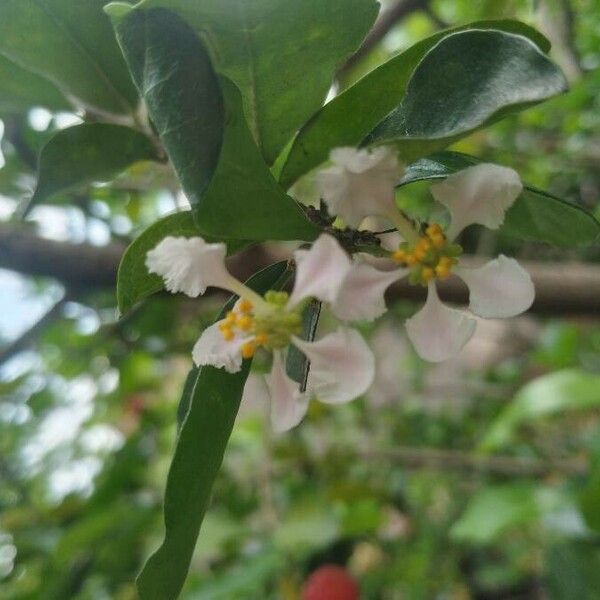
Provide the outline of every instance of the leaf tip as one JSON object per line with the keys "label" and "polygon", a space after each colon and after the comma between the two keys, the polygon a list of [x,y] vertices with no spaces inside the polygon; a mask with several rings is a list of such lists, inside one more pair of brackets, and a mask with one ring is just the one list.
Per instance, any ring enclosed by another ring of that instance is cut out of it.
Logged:
{"label": "leaf tip", "polygon": [[126,2],[115,1],[117,2],[112,2],[106,5],[103,10],[111,19],[115,24],[118,23],[132,11],[134,7]]}

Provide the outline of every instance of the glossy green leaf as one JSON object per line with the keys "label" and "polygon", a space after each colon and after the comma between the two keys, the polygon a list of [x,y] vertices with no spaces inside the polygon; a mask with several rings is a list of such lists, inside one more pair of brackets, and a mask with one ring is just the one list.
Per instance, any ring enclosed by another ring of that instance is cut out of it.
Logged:
{"label": "glossy green leaf", "polygon": [[359,45],[377,16],[378,4],[373,0],[304,0],[295,2],[288,0],[206,0],[202,1],[178,0],[144,0],[136,6],[143,8],[166,8],[176,11],[190,24],[210,48],[218,71],[232,80],[242,92],[245,112],[254,138],[267,162],[272,163],[293,134],[322,104],[329,90],[335,71]]}
{"label": "glossy green leaf", "polygon": [[[190,406],[182,425],[167,481],[164,510],[166,532],[163,543],[147,562],[137,580],[138,589],[141,600],[172,600],[177,598],[185,580],[202,521],[209,504],[211,490],[221,465],[227,443],[231,434],[251,361],[245,361],[241,371],[235,374],[211,367],[203,367],[199,370],[191,396]],[[287,263],[283,262],[270,266],[257,274],[247,283],[261,294],[277,286],[277,282],[286,270]],[[234,298],[224,308],[222,314],[233,306]]]}
{"label": "glossy green leaf", "polygon": [[204,234],[227,238],[250,239],[313,239],[318,231],[305,217],[298,205],[279,188],[259,153],[244,118],[240,91],[226,78],[217,79],[203,44],[190,27],[176,14],[162,9],[123,11],[123,4],[113,4],[106,8],[115,20],[118,37],[137,85],[146,100],[150,115],[167,150],[193,208],[198,227]]}
{"label": "glossy green leaf", "polygon": [[144,160],[158,160],[157,152],[151,140],[143,134],[128,127],[109,124],[95,123],[79,125],[62,130],[55,134],[42,149],[39,157],[38,182],[29,206],[49,200],[56,194],[78,188],[93,182],[105,182],[111,180],[136,162]]}
{"label": "glossy green leaf", "polygon": [[[580,206],[564,200],[526,184],[523,192],[506,214],[504,223],[500,230],[504,233],[527,240],[545,242],[564,247],[591,244],[600,234],[600,224],[593,215]],[[417,161],[408,167],[400,185],[405,185],[418,181],[440,179],[483,161],[464,154],[453,152],[442,152]]]}
{"label": "glossy green leaf", "polygon": [[[191,237],[198,236],[199,232],[190,210],[169,215],[159,220],[149,227],[132,242],[124,253],[119,267],[117,283],[117,298],[119,311],[122,315],[129,310],[140,300],[164,289],[164,282],[160,276],[148,273],[145,263],[147,252],[153,248],[164,238],[168,236],[181,237]],[[237,240],[228,242],[228,252],[233,253],[238,251],[248,243],[244,241]],[[203,236],[208,241],[223,241]]]}
{"label": "glossy green leaf", "polygon": [[190,202],[196,205],[209,184],[219,161],[224,132],[225,114],[220,86],[206,49],[190,27],[175,14],[166,10],[130,11],[122,15],[117,4],[106,7],[113,18],[118,39],[135,83],[146,103],[150,118],[171,160]]}
{"label": "glossy green leaf", "polygon": [[470,30],[451,34],[444,38],[424,56],[412,75],[402,102],[364,139],[366,144],[396,143],[401,156],[406,160],[413,160],[441,149],[458,139],[513,112],[529,107],[565,91],[567,86],[562,71],[530,40],[520,35],[494,30]]}
{"label": "glossy green leaf", "polygon": [[340,146],[358,146],[369,132],[395,108],[399,105],[406,91],[406,87],[415,68],[424,55],[443,39],[452,33],[473,29],[494,29],[525,36],[546,52],[551,48],[548,40],[534,29],[518,21],[506,20],[480,21],[450,30],[440,32],[418,43],[374,70],[323,107],[300,131],[294,142],[279,179],[286,188],[301,176],[326,160],[331,149]]}
{"label": "glossy green leaf", "polygon": [[0,54],[0,113],[4,114],[11,113],[25,113],[32,107],[40,106],[54,111],[71,110],[71,105],[54,85],[49,81],[21,67]]}
{"label": "glossy green leaf", "polygon": [[[303,393],[306,389],[307,381],[310,367],[310,363],[305,355],[299,350],[295,346],[291,346],[288,351],[286,362],[286,370],[289,377],[300,384],[300,389]],[[313,298],[303,311],[302,320],[302,330],[301,339],[309,341],[313,341],[315,337],[321,311],[321,303]]]}
{"label": "glossy green leaf", "polygon": [[496,420],[482,442],[482,447],[487,450],[498,448],[508,443],[520,426],[526,423],[541,419],[563,411],[592,409],[600,406],[600,375],[577,369],[564,369],[536,379],[523,387],[517,394],[511,403],[500,415]]}
{"label": "glossy green leaf", "polygon": [[50,80],[69,97],[75,98],[86,107],[115,114],[133,112],[139,100],[118,47],[108,18],[103,12],[104,0],[3,0],[0,4],[0,52],[21,66]]}

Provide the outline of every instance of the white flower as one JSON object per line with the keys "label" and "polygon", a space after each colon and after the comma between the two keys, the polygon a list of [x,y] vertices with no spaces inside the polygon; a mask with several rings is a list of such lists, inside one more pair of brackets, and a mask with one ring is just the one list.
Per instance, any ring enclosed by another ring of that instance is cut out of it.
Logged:
{"label": "white flower", "polygon": [[294,255],[297,266],[295,284],[289,300],[289,305],[294,306],[307,297],[313,297],[330,304],[332,310],[337,317],[345,321],[374,320],[385,312],[384,292],[389,286],[404,275],[405,271],[400,269],[384,272],[365,262],[361,256],[355,256],[352,260],[331,235],[322,234],[309,250],[297,250]]}
{"label": "white flower", "polygon": [[[528,309],[534,300],[534,289],[530,276],[514,259],[501,256],[478,268],[465,268],[460,263],[461,248],[453,242],[466,225],[477,223],[496,229],[503,223],[505,213],[524,189],[518,175],[513,169],[485,163],[464,169],[431,186],[435,199],[447,207],[451,216],[451,223],[446,233],[438,224],[430,224],[424,233],[414,227],[392,203],[382,202],[382,189],[394,180],[382,175],[380,187],[373,184],[373,178],[377,176],[376,159],[369,164],[366,152],[342,148],[331,152],[335,165],[320,175],[326,200],[334,213],[346,218],[349,210],[351,224],[357,224],[364,216],[385,216],[394,222],[404,241],[392,255],[396,263],[405,268],[391,270],[380,265],[381,259],[368,258],[370,267],[378,266],[379,276],[362,268],[356,258],[353,270],[341,278],[342,284],[338,287],[339,299],[330,300],[340,318],[360,318],[361,306],[368,306],[371,315],[378,316],[384,307],[383,292],[389,284],[407,274],[411,283],[428,286],[428,297],[424,307],[407,322],[407,333],[420,356],[431,361],[442,361],[456,354],[468,341],[474,332],[476,321],[466,313],[445,306],[438,297],[435,280],[444,279],[453,272],[464,280],[470,291],[469,311],[483,318],[504,318],[514,316]],[[362,299],[359,307],[354,306],[352,296]]]}
{"label": "white flower", "polygon": [[188,238],[182,237],[166,237],[153,249],[146,254],[146,267],[150,273],[154,273],[163,277],[167,290],[173,293],[182,292],[191,297],[196,297],[204,293],[208,286],[226,287],[231,277],[227,271],[224,260],[227,252],[226,245],[222,243],[209,244],[199,237]]}
{"label": "white flower", "polygon": [[372,150],[349,147],[340,147],[331,151],[330,158],[332,165],[319,171],[316,176],[316,186],[332,214],[342,217],[350,227],[358,227],[364,218],[371,215],[388,217],[390,212],[395,210],[395,188],[403,174],[403,169],[397,159],[395,151],[388,147],[381,146]]}
{"label": "white flower", "polygon": [[[527,310],[533,303],[535,292],[530,276],[514,259],[502,255],[478,268],[468,268],[461,266],[459,258],[441,259],[431,278],[427,278],[428,296],[424,307],[406,322],[407,333],[419,355],[424,359],[434,362],[443,361],[458,353],[475,332],[476,321],[464,312],[447,307],[440,300],[436,290],[435,277],[445,278],[450,270],[463,279],[469,289],[469,310],[482,318],[505,318],[515,316]],[[432,186],[432,193],[437,200],[448,207],[452,218],[444,244],[438,251],[438,256],[444,256],[444,248],[452,248],[452,242],[462,229],[473,223],[483,224],[490,228],[497,228],[502,224],[505,212],[514,202],[523,189],[518,175],[514,170],[490,164],[480,164],[463,170]],[[435,226],[430,229],[429,242],[440,240],[439,231]]]}
{"label": "white flower", "polygon": [[[192,295],[203,293],[208,285],[219,286],[241,296],[226,317],[205,329],[193,348],[193,359],[198,366],[209,365],[234,373],[241,370],[243,358],[251,358],[260,346],[273,353],[273,367],[267,378],[273,427],[281,432],[298,424],[304,415],[311,396],[332,404],[347,402],[363,394],[370,385],[374,376],[374,358],[363,338],[354,330],[343,327],[315,342],[308,342],[297,337],[301,330],[301,314],[305,299],[316,298],[327,303],[346,320],[375,318],[385,310],[383,291],[398,276],[382,272],[369,265],[353,262],[333,237],[324,234],[307,250],[296,250],[297,274],[291,295],[272,291],[261,297],[227,272],[224,263],[225,249],[223,244],[207,244],[200,238],[167,238],[147,254],[148,269],[163,275],[171,292],[180,290]],[[306,391],[301,393],[298,385],[285,372],[285,358],[290,344],[295,346],[311,361]]]}

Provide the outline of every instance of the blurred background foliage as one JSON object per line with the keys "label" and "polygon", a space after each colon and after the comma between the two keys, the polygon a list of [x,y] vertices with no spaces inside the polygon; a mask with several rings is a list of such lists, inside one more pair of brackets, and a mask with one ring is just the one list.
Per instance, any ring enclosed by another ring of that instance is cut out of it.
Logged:
{"label": "blurred background foliage", "polygon": [[[415,356],[403,336],[401,319],[415,309],[409,302],[397,302],[384,320],[365,330],[379,359],[377,380],[366,397],[342,408],[312,404],[308,419],[292,433],[274,437],[265,424],[265,407],[252,400],[260,380],[251,378],[182,597],[187,600],[298,599],[303,579],[321,563],[345,565],[360,581],[364,599],[529,599],[586,600],[600,597],[600,323],[592,318],[550,318],[532,314],[507,322],[487,322],[460,357],[443,365],[429,366]],[[67,295],[57,282],[0,270],[0,337],[6,349],[51,308],[35,335],[35,349],[0,355],[0,599],[125,600],[136,598],[132,579],[162,534],[162,493],[176,433],[177,403],[190,362],[190,347],[222,301],[216,297],[193,301],[157,295],[118,321],[113,290],[84,289]],[[567,73],[572,90],[566,95],[506,120],[457,144],[455,149],[517,168],[524,180],[584,205],[600,216],[600,0],[434,0],[415,3],[375,48],[338,78],[340,90],[391,56],[439,29],[479,19],[517,17],[537,27],[553,40],[553,57]],[[87,242],[99,246],[132,239],[159,216],[183,205],[168,170],[140,165],[109,186],[99,186],[32,210],[31,225],[40,236],[66,242]],[[0,176],[0,218],[8,223],[34,183],[36,153],[53,131],[79,121],[76,115],[33,109],[24,115],[0,106],[4,130]],[[600,262],[599,246],[566,252],[477,232],[468,242],[471,251],[487,254],[502,250],[539,260]],[[414,185],[399,198],[412,210],[425,210],[427,186]]]}

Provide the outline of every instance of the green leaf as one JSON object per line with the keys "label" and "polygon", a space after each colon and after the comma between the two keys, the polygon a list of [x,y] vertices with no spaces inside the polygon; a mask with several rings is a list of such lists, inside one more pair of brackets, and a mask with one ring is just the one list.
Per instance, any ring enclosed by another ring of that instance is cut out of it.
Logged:
{"label": "green leaf", "polygon": [[[503,233],[527,240],[545,242],[564,247],[591,244],[600,234],[600,224],[593,215],[580,206],[564,200],[529,185],[524,185],[524,191],[507,212],[501,229]],[[483,162],[478,159],[464,154],[453,152],[442,152],[419,160],[408,167],[400,185],[406,185],[417,181],[441,179],[468,167]]]}
{"label": "green leaf", "polygon": [[279,187],[259,153],[243,115],[241,95],[235,85],[225,78],[217,79],[203,44],[190,27],[177,14],[161,9],[147,11],[135,10],[121,16],[122,4],[106,7],[111,14],[119,13],[116,23],[117,34],[135,81],[146,100],[150,115],[167,150],[193,208],[198,227],[202,233],[219,237],[245,239],[314,239],[318,231],[305,217],[298,205]]}
{"label": "green leaf", "polygon": [[424,56],[411,77],[402,102],[364,139],[366,144],[396,143],[401,156],[406,160],[413,160],[441,149],[464,136],[509,114],[527,108],[565,91],[568,85],[560,69],[530,40],[522,36],[495,30],[470,30],[451,34],[442,40]]}
{"label": "green leaf", "polygon": [[327,160],[330,149],[341,146],[358,146],[369,132],[395,108],[399,105],[405,93],[408,82],[419,61],[441,40],[453,33],[470,29],[493,29],[520,34],[530,39],[544,51],[548,51],[550,47],[548,40],[531,27],[517,21],[499,20],[495,21],[481,21],[438,33],[418,43],[374,70],[323,107],[300,131],[294,142],[280,177],[283,186],[287,188],[302,175]]}
{"label": "green leaf", "polygon": [[493,542],[510,527],[527,525],[539,517],[540,511],[536,497],[536,488],[530,485],[518,484],[507,485],[484,488],[471,499],[462,515],[454,524],[450,531],[450,537],[457,541],[484,544]]}
{"label": "green leaf", "polygon": [[42,149],[39,158],[39,170],[37,186],[28,208],[38,203],[45,202],[56,194],[78,188],[93,182],[105,182],[111,180],[136,162],[144,160],[158,160],[157,152],[151,140],[143,134],[128,127],[109,124],[95,123],[79,125],[62,130],[55,134]]}
{"label": "green leaf", "polygon": [[[140,300],[164,289],[163,279],[159,276],[148,272],[145,263],[147,252],[152,249],[164,238],[168,236],[181,237],[191,237],[198,236],[199,232],[190,210],[169,215],[159,220],[149,227],[132,242],[123,255],[118,271],[117,288],[117,298],[119,311],[122,315],[129,310]],[[237,240],[228,242],[228,251],[233,254],[248,244],[244,241]],[[205,238],[207,242],[222,241],[214,238]]]}
{"label": "green leaf", "polygon": [[537,420],[563,411],[592,409],[600,406],[600,375],[577,369],[565,369],[541,377],[527,384],[519,391],[511,403],[500,415],[492,425],[482,443],[482,449],[489,450],[498,448],[509,442],[519,427],[525,423]]}
{"label": "green leaf", "polygon": [[62,94],[51,82],[21,67],[0,54],[0,113],[4,114],[11,113],[25,113],[33,106],[40,106],[52,111],[71,110],[71,106]]}
{"label": "green leaf", "polygon": [[[227,443],[231,434],[251,361],[245,361],[241,371],[235,374],[211,367],[202,367],[199,371],[191,396],[190,406],[181,429],[167,481],[164,510],[166,532],[163,543],[147,562],[137,580],[139,595],[142,600],[172,600],[178,597],[186,577],[202,521],[209,504],[211,490],[221,465]],[[255,275],[247,284],[261,294],[277,286],[277,282],[286,270],[287,263],[283,262],[272,265]],[[221,312],[222,316],[234,304],[233,297]]]}
{"label": "green leaf", "polygon": [[[306,390],[307,381],[310,367],[310,363],[305,355],[298,349],[292,345],[288,351],[286,362],[286,370],[289,377],[300,384],[300,391],[303,392]],[[302,330],[301,339],[308,341],[313,341],[315,337],[321,310],[321,302],[313,299],[309,303],[304,310],[302,316]]]}
{"label": "green leaf", "polygon": [[132,113],[137,106],[138,98],[115,40],[109,19],[102,11],[104,0],[75,1],[71,0],[3,0],[0,4],[0,52],[19,65],[50,80],[69,97],[75,98],[86,107],[115,114]]}
{"label": "green leaf", "polygon": [[131,11],[124,16],[119,16],[118,5],[109,5],[107,9],[113,18],[118,40],[136,85],[145,101],[153,124],[172,162],[190,202],[196,205],[209,184],[219,161],[224,130],[225,116],[222,96],[218,79],[206,50],[191,28],[175,14],[165,10]]}
{"label": "green leaf", "polygon": [[359,45],[373,23],[378,11],[378,4],[372,0],[304,0],[300,2],[287,0],[206,0],[198,3],[187,0],[144,0],[136,6],[143,8],[168,8],[180,14],[202,38],[210,49],[218,71],[233,81],[241,91],[244,99],[244,109],[254,138],[267,162],[272,163],[293,134],[322,104],[329,90],[335,71]]}

